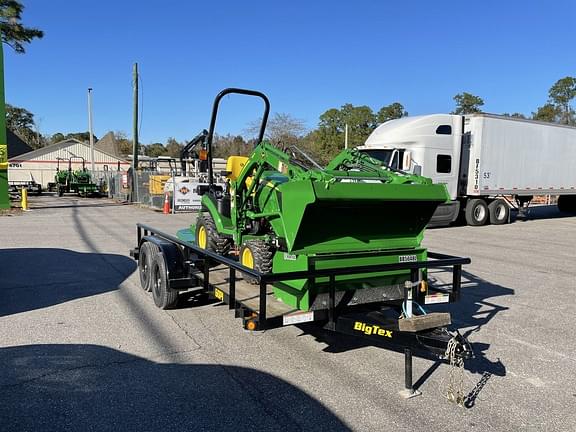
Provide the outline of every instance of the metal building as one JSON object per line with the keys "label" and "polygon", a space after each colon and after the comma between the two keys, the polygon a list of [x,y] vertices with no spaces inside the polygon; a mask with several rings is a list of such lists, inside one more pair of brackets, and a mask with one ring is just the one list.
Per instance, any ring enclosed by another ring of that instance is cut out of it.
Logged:
{"label": "metal building", "polygon": [[[91,153],[89,145],[76,139],[67,139],[57,143],[19,155],[9,159],[9,164],[8,175],[10,181],[27,181],[33,179],[46,188],[49,182],[53,182],[56,171],[59,163],[61,168],[68,168],[68,161],[71,156],[82,158],[86,161],[86,168],[90,170]],[[126,171],[130,166],[129,162],[101,150],[95,144],[94,154],[96,171]],[[78,169],[82,167],[82,163],[81,159],[73,159],[72,169]]]}

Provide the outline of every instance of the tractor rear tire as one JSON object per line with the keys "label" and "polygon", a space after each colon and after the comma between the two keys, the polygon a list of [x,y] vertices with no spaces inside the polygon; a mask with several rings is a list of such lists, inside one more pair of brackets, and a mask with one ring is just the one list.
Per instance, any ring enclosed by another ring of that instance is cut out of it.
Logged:
{"label": "tractor rear tire", "polygon": [[487,221],[489,217],[489,213],[487,203],[482,199],[472,199],[467,202],[465,212],[465,216],[467,224],[471,226],[480,226],[484,225]]}
{"label": "tractor rear tire", "polygon": [[[261,240],[247,240],[242,246],[240,250],[240,263],[245,266],[263,274],[272,273],[274,251],[271,245]],[[256,284],[259,282],[255,278],[245,275],[244,274],[244,279],[251,284]]]}
{"label": "tractor rear tire", "polygon": [[140,282],[142,289],[147,292],[150,292],[152,288],[152,280],[151,276],[152,262],[155,256],[159,251],[158,247],[149,241],[144,241],[139,251],[138,266],[139,270]]}
{"label": "tractor rear tire", "polygon": [[488,205],[490,223],[494,225],[500,225],[505,224],[508,222],[510,211],[508,204],[502,199],[497,199],[493,201]]}
{"label": "tractor rear tire", "polygon": [[214,221],[212,217],[209,213],[205,213],[198,218],[196,226],[196,235],[195,240],[198,247],[208,250],[220,255],[227,255],[230,250],[232,243],[231,239],[223,236],[218,232]]}
{"label": "tractor rear tire", "polygon": [[178,291],[169,289],[168,284],[168,277],[166,264],[162,252],[157,252],[152,260],[151,273],[151,282],[152,294],[155,305],[162,310],[174,308],[178,301]]}

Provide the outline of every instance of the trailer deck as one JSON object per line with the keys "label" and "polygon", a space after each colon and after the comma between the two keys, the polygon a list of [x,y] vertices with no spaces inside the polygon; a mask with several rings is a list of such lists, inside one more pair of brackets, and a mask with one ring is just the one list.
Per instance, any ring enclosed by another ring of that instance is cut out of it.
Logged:
{"label": "trailer deck", "polygon": [[[235,281],[235,291],[236,301],[248,309],[259,315],[260,315],[260,286],[249,282],[240,274]],[[226,298],[230,299],[230,272],[229,268],[222,264],[210,269],[210,286],[216,298],[220,297],[220,291]],[[275,298],[272,289],[272,285],[267,285],[266,294],[266,310],[268,320],[299,312],[290,306]],[[204,275],[198,275],[199,282],[203,284],[204,279]]]}
{"label": "trailer deck", "polygon": [[[461,367],[463,360],[473,355],[470,345],[457,331],[449,332],[447,326],[451,323],[449,314],[432,314],[412,315],[412,305],[435,303],[438,296],[444,303],[457,302],[460,296],[462,265],[470,263],[470,259],[429,252],[427,261],[404,262],[353,267],[324,269],[310,268],[306,271],[263,274],[242,265],[238,261],[198,247],[192,242],[192,238],[181,239],[138,222],[137,227],[137,247],[130,251],[130,255],[139,262],[141,281],[150,281],[152,294],[157,306],[166,309],[176,306],[178,292],[192,290],[207,293],[230,307],[242,321],[245,329],[252,331],[264,330],[307,322],[314,323],[329,331],[367,339],[377,347],[403,349],[405,356],[405,390],[401,393],[406,399],[420,394],[413,388],[412,365],[412,352],[424,352]],[[399,302],[381,301],[358,304],[336,297],[336,278],[340,276],[375,273],[393,270],[410,270],[410,279],[404,284],[404,298]],[[295,309],[276,298],[272,292],[273,283],[306,278],[313,280],[320,277],[328,278],[328,300],[324,309],[303,311]],[[430,268],[448,268],[452,270],[453,282],[451,288],[426,286],[425,292],[418,283],[420,270]],[[146,244],[157,249],[153,264],[149,265],[146,254],[139,253]],[[453,400],[461,403],[463,399],[457,396]]]}

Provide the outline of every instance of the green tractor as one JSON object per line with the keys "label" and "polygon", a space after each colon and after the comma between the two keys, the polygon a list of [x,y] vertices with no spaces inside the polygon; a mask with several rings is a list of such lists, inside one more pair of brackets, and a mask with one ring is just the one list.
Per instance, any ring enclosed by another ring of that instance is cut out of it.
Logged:
{"label": "green tractor", "polygon": [[71,182],[71,173],[70,168],[66,169],[60,169],[60,161],[67,160],[59,157],[57,159],[57,168],[54,181],[56,189],[58,193],[58,196],[62,196],[65,191],[69,190],[69,185]]}
{"label": "green tractor", "polygon": [[[90,194],[99,194],[100,188],[96,184],[92,182],[92,178],[90,173],[85,166],[85,159],[78,156],[73,156],[68,159],[68,170],[60,170],[59,163],[62,158],[58,158],[57,171],[55,177],[55,181],[58,193],[58,196],[63,196],[64,193],[75,193],[83,197],[86,197]],[[82,169],[73,170],[72,167],[73,159],[81,159]]]}
{"label": "green tractor", "polygon": [[[242,89],[226,89],[218,95],[214,104],[210,129],[204,145],[208,159],[208,185],[197,187],[202,197],[202,208],[195,225],[178,232],[179,239],[195,242],[198,247],[226,256],[237,257],[241,264],[262,273],[278,273],[367,266],[427,260],[427,250],[421,246],[424,230],[438,205],[447,201],[449,197],[444,185],[434,184],[427,178],[395,170],[354,149],[343,150],[324,168],[297,147],[280,149],[263,139],[269,111],[269,101],[263,93]],[[227,183],[224,188],[214,182],[212,141],[219,102],[226,94],[237,93],[262,98],[265,106],[257,145],[249,157],[230,156],[226,168]],[[387,299],[402,301],[404,281],[410,280],[410,270],[402,269],[377,273],[335,276],[336,296],[340,299],[349,296],[359,303],[380,302]],[[273,288],[275,297],[291,307],[304,311],[326,309],[330,281],[328,276],[276,282]],[[426,280],[425,270],[420,270],[420,280]]]}

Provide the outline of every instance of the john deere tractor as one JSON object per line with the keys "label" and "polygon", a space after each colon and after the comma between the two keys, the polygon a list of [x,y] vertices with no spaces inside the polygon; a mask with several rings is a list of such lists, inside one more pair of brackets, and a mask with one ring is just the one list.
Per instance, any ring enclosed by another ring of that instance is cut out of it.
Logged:
{"label": "john deere tractor", "polygon": [[[380,162],[354,149],[344,150],[324,167],[296,147],[278,148],[263,139],[269,110],[269,101],[261,92],[239,89],[226,89],[216,97],[210,128],[205,144],[208,160],[208,185],[197,190],[202,195],[202,209],[195,225],[191,226],[197,246],[224,255],[237,256],[243,265],[263,273],[280,273],[293,271],[361,266],[427,260],[427,251],[421,245],[424,229],[438,205],[449,198],[444,185],[434,184],[427,178],[391,169]],[[225,187],[215,184],[212,163],[212,142],[219,101],[228,93],[238,93],[262,98],[265,107],[257,145],[249,157],[231,156],[228,160],[225,174],[228,180]],[[336,277],[336,287],[339,298],[353,292],[360,303],[380,301],[384,298],[403,298],[403,284],[409,277],[409,269],[367,275],[359,274]],[[307,278],[274,284],[274,296],[291,306],[303,311],[326,308],[328,278]],[[178,236],[189,239],[191,232],[183,229]]]}
{"label": "john deere tractor", "polygon": [[[100,192],[100,188],[92,182],[91,174],[87,170],[85,166],[85,160],[81,157],[73,156],[68,159],[68,170],[61,170],[59,166],[60,160],[64,160],[62,158],[58,158],[57,171],[55,177],[55,182],[59,196],[61,196],[65,193],[75,193],[81,196],[85,197],[89,194],[95,194]],[[72,167],[73,159],[81,159],[82,169],[73,170]]]}

